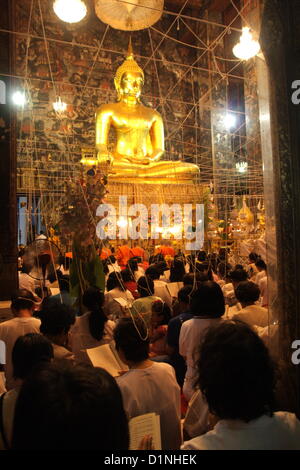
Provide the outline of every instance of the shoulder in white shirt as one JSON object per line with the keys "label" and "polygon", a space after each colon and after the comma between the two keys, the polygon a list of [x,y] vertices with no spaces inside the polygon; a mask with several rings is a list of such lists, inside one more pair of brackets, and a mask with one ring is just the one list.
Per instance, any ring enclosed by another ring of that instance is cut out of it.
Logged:
{"label": "shoulder in white shirt", "polygon": [[267,416],[263,416],[256,420],[247,423],[239,421],[231,421],[223,420],[218,423],[212,431],[184,443],[181,449],[188,450],[300,450],[300,423],[294,414],[283,412],[277,412],[271,417]]}

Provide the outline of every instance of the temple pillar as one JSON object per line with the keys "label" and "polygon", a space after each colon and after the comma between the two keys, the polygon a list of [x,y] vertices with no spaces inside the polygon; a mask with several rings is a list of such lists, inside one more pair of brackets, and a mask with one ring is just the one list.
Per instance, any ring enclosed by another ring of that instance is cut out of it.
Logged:
{"label": "temple pillar", "polygon": [[[13,79],[7,76],[13,73],[14,53],[14,36],[6,33],[0,32],[0,68],[2,75],[0,75],[2,94],[1,92],[0,111],[0,179],[1,183],[0,188],[0,212],[1,216],[0,221],[0,300],[6,300],[10,298],[12,292],[17,286],[17,207],[16,184],[16,143],[15,120],[11,104],[11,97],[13,86]],[[12,0],[3,0],[1,3],[0,14],[0,28],[7,30],[14,30],[14,22],[15,2]]]}
{"label": "temple pillar", "polygon": [[299,242],[300,226],[300,162],[299,158],[300,148],[300,106],[294,106],[291,99],[292,93],[292,84],[294,80],[300,79],[300,4],[298,0],[265,0],[262,21],[261,37],[260,41],[269,71],[269,79],[271,119],[270,123],[271,137],[272,162],[264,161],[264,167],[265,179],[272,190],[266,199],[266,217],[272,225],[269,229],[269,236],[273,236],[277,248],[274,252],[274,264],[277,268],[277,282],[278,294],[273,306],[273,310],[279,326],[279,336],[273,338],[277,343],[282,375],[282,383],[281,396],[285,401],[285,408],[295,411],[300,415],[300,368],[292,364],[291,358],[293,351],[291,347],[293,341],[300,338],[300,246]]}

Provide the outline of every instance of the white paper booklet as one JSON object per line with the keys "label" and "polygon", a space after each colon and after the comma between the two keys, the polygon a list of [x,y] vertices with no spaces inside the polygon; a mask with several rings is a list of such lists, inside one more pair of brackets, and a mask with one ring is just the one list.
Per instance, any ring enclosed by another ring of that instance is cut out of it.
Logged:
{"label": "white paper booklet", "polygon": [[161,450],[161,443],[160,420],[160,416],[153,413],[149,413],[131,419],[129,422],[130,444],[130,450],[138,450],[141,442],[144,437],[149,435],[152,436],[154,450]]}
{"label": "white paper booklet", "polygon": [[86,351],[89,358],[91,362],[94,367],[100,367],[104,369],[114,377],[119,376],[120,371],[128,370],[128,366],[122,362],[116,350],[113,342],[109,343],[111,344],[106,344],[99,346],[95,348],[87,349]]}

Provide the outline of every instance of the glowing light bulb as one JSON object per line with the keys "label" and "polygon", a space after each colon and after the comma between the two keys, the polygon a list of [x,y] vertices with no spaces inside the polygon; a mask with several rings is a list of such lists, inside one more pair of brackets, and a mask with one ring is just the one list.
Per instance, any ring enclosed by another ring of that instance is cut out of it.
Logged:
{"label": "glowing light bulb", "polygon": [[236,168],[239,173],[246,173],[248,169],[248,163],[246,162],[240,162],[236,164]]}
{"label": "glowing light bulb", "polygon": [[60,97],[58,97],[58,99],[53,103],[53,107],[56,113],[61,114],[65,112],[67,108],[67,104],[66,103],[62,101]]}
{"label": "glowing light bulb", "polygon": [[233,54],[238,58],[242,60],[249,60],[249,59],[254,57],[258,54],[260,50],[260,46],[259,42],[253,39],[253,36],[251,32],[249,27],[244,27],[243,30],[242,34],[240,38],[240,42],[233,48]]}
{"label": "glowing light bulb", "polygon": [[236,127],[237,120],[235,115],[228,113],[224,118],[224,122],[225,128],[229,131],[234,128]]}
{"label": "glowing light bulb", "polygon": [[81,0],[55,0],[53,6],[54,11],[57,16],[63,21],[69,23],[76,23],[82,20],[86,16],[87,12],[87,8],[85,3]]}
{"label": "glowing light bulb", "polygon": [[123,218],[120,218],[117,223],[118,227],[123,228],[125,228],[128,224],[127,220]]}
{"label": "glowing light bulb", "polygon": [[17,91],[13,93],[12,98],[13,103],[18,106],[24,106],[26,102],[26,98],[25,93],[20,91]]}

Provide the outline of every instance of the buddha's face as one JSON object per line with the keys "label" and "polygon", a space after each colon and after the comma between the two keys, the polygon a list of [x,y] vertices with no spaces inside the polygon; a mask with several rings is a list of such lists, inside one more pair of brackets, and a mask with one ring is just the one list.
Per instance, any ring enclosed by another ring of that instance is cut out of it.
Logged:
{"label": "buddha's face", "polygon": [[143,78],[141,74],[137,72],[128,72],[124,73],[121,79],[120,88],[120,92],[122,96],[130,98],[134,98],[139,99],[140,96],[142,91],[142,87],[144,82]]}

